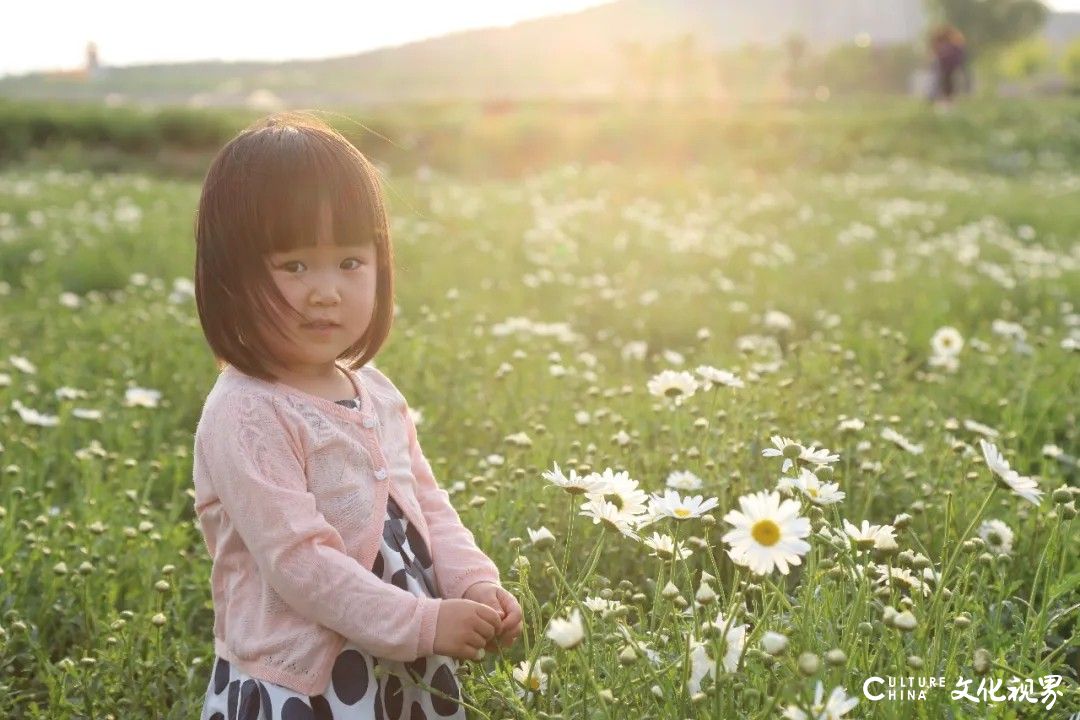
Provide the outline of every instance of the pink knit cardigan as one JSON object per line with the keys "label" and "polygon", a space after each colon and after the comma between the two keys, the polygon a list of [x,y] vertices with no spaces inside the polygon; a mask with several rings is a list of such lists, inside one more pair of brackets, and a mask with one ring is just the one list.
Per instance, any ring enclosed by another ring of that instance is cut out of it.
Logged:
{"label": "pink knit cardigan", "polygon": [[214,607],[214,646],[217,654],[250,675],[311,695],[322,693],[328,684],[334,660],[347,640],[377,656],[406,662],[432,653],[440,599],[418,596],[383,581],[371,571],[380,543],[388,496],[392,496],[428,545],[442,598],[461,598],[470,585],[483,580],[499,584],[499,571],[462,524],[445,490],[439,488],[419,445],[404,397],[385,375],[368,364],[357,372],[338,366],[349,376],[362,400],[359,412],[279,382],[268,383],[226,365],[207,397],[195,434],[193,470],[196,515],[212,560],[211,583]]}

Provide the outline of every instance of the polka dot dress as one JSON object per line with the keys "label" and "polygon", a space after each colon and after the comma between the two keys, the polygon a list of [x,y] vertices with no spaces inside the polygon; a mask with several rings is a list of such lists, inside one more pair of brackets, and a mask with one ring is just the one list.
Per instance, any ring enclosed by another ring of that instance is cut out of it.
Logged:
{"label": "polka dot dress", "polygon": [[[456,700],[461,698],[456,675],[459,661],[446,655],[430,655],[405,663],[372,656],[347,640],[334,662],[330,682],[323,694],[311,696],[248,675],[217,655],[205,698],[200,720],[359,720],[373,718],[379,720],[465,720],[464,709]],[[409,522],[393,498],[389,496],[381,543],[372,571],[385,581],[414,594],[439,597],[429,552],[417,529]],[[357,398],[336,403],[359,410],[361,399]],[[448,696],[438,695],[415,683],[414,678]],[[374,668],[383,667],[377,678]]]}

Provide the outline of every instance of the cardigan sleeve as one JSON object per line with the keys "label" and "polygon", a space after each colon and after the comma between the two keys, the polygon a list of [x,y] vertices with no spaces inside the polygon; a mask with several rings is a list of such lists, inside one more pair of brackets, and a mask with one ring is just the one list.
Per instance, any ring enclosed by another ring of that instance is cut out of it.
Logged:
{"label": "cardigan sleeve", "polygon": [[317,508],[314,495],[308,490],[301,444],[272,396],[235,392],[223,398],[209,425],[200,421],[196,443],[203,452],[214,489],[231,524],[251,554],[263,578],[295,612],[342,635],[377,656],[404,661],[432,654],[439,600],[415,595],[386,582],[346,553],[342,537]]}
{"label": "cardigan sleeve", "polygon": [[473,534],[463,525],[458,514],[450,502],[448,493],[437,485],[429,463],[423,453],[417,438],[416,428],[406,404],[403,412],[408,434],[412,471],[416,480],[417,498],[427,523],[431,542],[432,563],[443,598],[461,598],[468,587],[477,582],[486,581],[501,585],[498,567],[486,554],[477,547]]}

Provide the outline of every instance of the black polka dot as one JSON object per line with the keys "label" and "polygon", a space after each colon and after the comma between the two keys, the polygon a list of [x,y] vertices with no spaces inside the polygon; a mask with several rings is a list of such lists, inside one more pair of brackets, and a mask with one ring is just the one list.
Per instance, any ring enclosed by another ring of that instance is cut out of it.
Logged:
{"label": "black polka dot", "polygon": [[427,663],[427,656],[421,656],[412,661],[405,663],[406,667],[418,677],[423,678],[426,671]]}
{"label": "black polka dot", "polygon": [[211,715],[209,720],[225,720],[225,717],[220,712],[216,712],[212,715]]}
{"label": "black polka dot", "polygon": [[333,716],[333,712],[329,702],[324,695],[320,694],[309,698],[312,707],[315,720],[334,720]]}
{"label": "black polka dot", "polygon": [[431,567],[432,563],[429,553],[420,533],[413,524],[408,524],[406,531],[409,546],[415,557],[422,567],[427,568]]}
{"label": "black polka dot", "polygon": [[407,579],[406,581],[407,574],[404,569],[399,569],[393,576],[391,583],[403,590],[408,590]]}
{"label": "black polka dot", "polygon": [[[457,682],[448,665],[442,664],[434,673],[430,685],[449,696],[453,698],[459,698]],[[457,712],[459,705],[456,701],[447,699],[431,692],[432,705],[438,714],[444,716],[449,716]]]}
{"label": "black polka dot", "polygon": [[228,662],[220,657],[216,660],[214,675],[214,694],[221,694],[228,684],[230,667]]}
{"label": "black polka dot", "polygon": [[237,715],[237,720],[258,720],[260,713],[260,697],[257,684],[254,679],[246,679],[241,686],[240,695],[239,707]]}
{"label": "black polka dot", "polygon": [[386,675],[383,693],[383,699],[387,716],[391,720],[399,720],[403,709],[404,697],[404,690],[401,681],[397,675]]}
{"label": "black polka dot", "polygon": [[390,549],[400,552],[402,549],[402,543],[406,540],[406,535],[400,524],[400,521],[387,519],[384,524],[383,538]]}
{"label": "black polka dot", "polygon": [[258,682],[258,683],[261,700],[263,708],[265,708],[267,717],[274,718],[273,709],[268,691],[262,681]]}
{"label": "black polka dot", "polygon": [[312,709],[300,699],[295,697],[292,697],[287,699],[282,708],[281,720],[314,720]]}
{"label": "black polka dot", "polygon": [[352,705],[360,701],[368,691],[369,679],[366,661],[360,653],[351,649],[347,649],[339,654],[335,662],[332,673],[332,682],[334,691],[338,698],[346,705]]}
{"label": "black polka dot", "polygon": [[240,682],[239,680],[234,680],[229,683],[228,690],[228,696],[227,700],[228,706],[228,716],[231,720],[237,717],[237,712],[239,692]]}
{"label": "black polka dot", "polygon": [[387,505],[387,512],[389,516],[396,520],[403,519],[404,515],[397,503],[393,498],[389,498]]}
{"label": "black polka dot", "polygon": [[409,720],[428,720],[420,702],[414,700],[412,707]]}
{"label": "black polka dot", "polygon": [[384,559],[380,550],[377,554],[373,564],[372,571],[375,575],[381,579],[383,578],[384,564]]}

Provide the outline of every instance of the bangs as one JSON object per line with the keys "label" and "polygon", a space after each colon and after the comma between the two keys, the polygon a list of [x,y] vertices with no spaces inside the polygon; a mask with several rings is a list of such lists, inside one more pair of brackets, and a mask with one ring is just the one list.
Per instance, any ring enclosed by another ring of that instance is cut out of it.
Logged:
{"label": "bangs", "polygon": [[386,246],[385,230],[387,223],[374,168],[358,151],[344,152],[334,138],[287,129],[264,130],[277,136],[267,145],[273,148],[252,171],[253,184],[250,210],[254,213],[249,226],[257,229],[254,249],[260,254],[283,252],[316,245],[320,227],[326,220],[322,213],[329,211],[330,231],[335,245]]}

